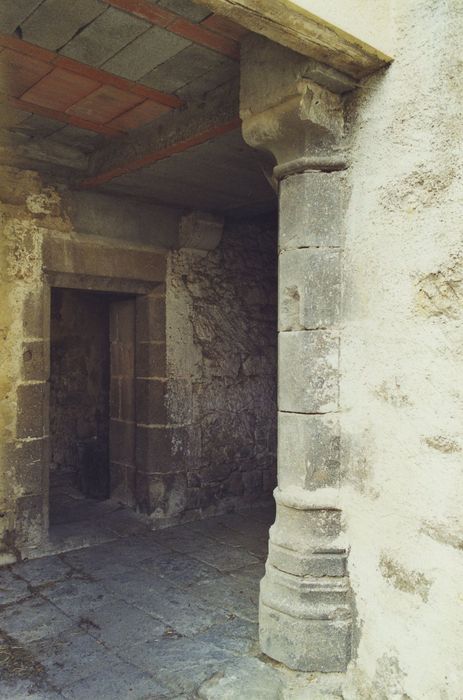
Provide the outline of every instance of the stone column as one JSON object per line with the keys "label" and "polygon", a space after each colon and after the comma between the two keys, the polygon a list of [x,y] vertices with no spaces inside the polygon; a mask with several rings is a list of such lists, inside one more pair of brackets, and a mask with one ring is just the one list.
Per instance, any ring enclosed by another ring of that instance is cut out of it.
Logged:
{"label": "stone column", "polygon": [[279,387],[278,485],[274,493],[277,507],[276,521],[270,531],[269,554],[261,589],[259,618],[261,648],[269,656],[301,671],[339,672],[345,670],[350,654],[351,618],[350,591],[346,569],[347,548],[343,538],[338,493],[340,469],[339,394],[341,236],[344,206],[344,161],[338,145],[343,129],[342,98],[305,77],[304,58],[264,40],[252,38],[243,50],[241,104],[244,138],[252,146],[273,155],[278,163],[272,172],[279,192],[279,341],[278,374]]}

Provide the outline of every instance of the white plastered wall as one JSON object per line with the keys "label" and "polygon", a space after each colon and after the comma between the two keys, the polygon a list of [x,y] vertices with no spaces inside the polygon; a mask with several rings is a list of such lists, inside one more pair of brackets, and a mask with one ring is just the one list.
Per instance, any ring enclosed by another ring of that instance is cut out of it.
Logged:
{"label": "white plastered wall", "polygon": [[351,548],[349,568],[357,611],[358,647],[345,692],[347,700],[370,698],[377,700],[457,700],[463,697],[463,184],[462,55],[463,12],[460,1],[402,0],[393,3],[394,62],[386,71],[369,79],[354,98],[350,111],[352,158],[350,173],[352,193],[347,219],[344,277],[344,328],[342,352],[343,460],[345,470],[342,497],[346,529]]}
{"label": "white plastered wall", "polygon": [[391,0],[285,0],[289,6],[298,6],[335,27],[349,34],[381,51],[387,55],[393,55],[393,39],[391,29]]}

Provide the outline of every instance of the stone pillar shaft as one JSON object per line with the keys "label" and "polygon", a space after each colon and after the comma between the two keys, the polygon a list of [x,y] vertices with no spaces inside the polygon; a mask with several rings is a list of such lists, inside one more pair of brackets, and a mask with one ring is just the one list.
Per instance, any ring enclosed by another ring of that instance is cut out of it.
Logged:
{"label": "stone pillar shaft", "polygon": [[344,180],[344,173],[309,170],[303,173],[289,174],[280,182],[279,285],[279,397],[278,486],[275,492],[277,519],[271,530],[266,574],[261,586],[260,611],[260,639],[263,652],[293,668],[306,671],[343,671],[349,658],[351,624],[348,580],[346,574],[346,550],[341,531],[341,512],[338,506],[337,491],[340,467],[339,450],[339,379],[338,374],[340,343],[339,333],[341,244]]}

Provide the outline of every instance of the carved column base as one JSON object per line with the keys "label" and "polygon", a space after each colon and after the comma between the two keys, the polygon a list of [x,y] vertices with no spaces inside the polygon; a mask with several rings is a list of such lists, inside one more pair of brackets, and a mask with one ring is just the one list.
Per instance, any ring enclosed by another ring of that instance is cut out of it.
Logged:
{"label": "carved column base", "polygon": [[296,617],[266,605],[263,599],[265,592],[265,586],[261,590],[261,599],[259,609],[259,638],[262,651],[270,657],[285,664],[289,668],[306,672],[345,672],[347,664],[351,641],[351,625],[349,621],[338,619],[319,619]]}
{"label": "carved column base", "polygon": [[[350,657],[351,627],[350,588],[346,570],[346,552],[340,532],[340,510],[328,504],[314,503],[313,494],[292,489],[284,492],[276,488],[277,518],[270,532],[269,554],[265,576],[261,583],[259,618],[261,649],[270,657],[300,671],[344,672]],[[329,498],[333,491],[329,489],[324,491]]]}

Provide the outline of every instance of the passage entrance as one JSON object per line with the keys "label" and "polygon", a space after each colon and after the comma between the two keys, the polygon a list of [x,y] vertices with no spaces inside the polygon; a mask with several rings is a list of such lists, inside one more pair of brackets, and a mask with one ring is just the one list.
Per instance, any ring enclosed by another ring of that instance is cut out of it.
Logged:
{"label": "passage entrance", "polygon": [[83,508],[83,499],[104,500],[109,498],[112,490],[110,472],[110,419],[119,417],[121,400],[130,406],[133,401],[133,373],[129,368],[133,361],[133,337],[125,355],[125,378],[120,377],[120,351],[116,363],[111,358],[119,348],[117,324],[121,308],[134,305],[134,299],[126,296],[107,293],[59,288],[52,288],[51,300],[50,429],[50,521],[52,525],[72,517],[72,511]]}

